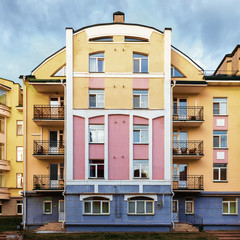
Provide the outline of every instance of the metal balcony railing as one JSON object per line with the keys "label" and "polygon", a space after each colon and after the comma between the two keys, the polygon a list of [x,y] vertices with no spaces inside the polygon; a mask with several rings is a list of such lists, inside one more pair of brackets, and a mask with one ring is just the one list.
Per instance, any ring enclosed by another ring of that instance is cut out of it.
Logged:
{"label": "metal balcony railing", "polygon": [[189,175],[182,174],[178,175],[173,175],[173,190],[203,190],[203,175]]}
{"label": "metal balcony railing", "polygon": [[50,175],[34,175],[33,178],[33,189],[36,190],[63,190],[64,188],[64,180],[63,175],[61,178],[60,176],[50,177]]}
{"label": "metal balcony railing", "polygon": [[38,119],[47,120],[47,119],[52,120],[64,120],[64,106],[59,106],[41,105],[34,105],[34,119]]}
{"label": "metal balcony railing", "polygon": [[203,106],[176,106],[174,107],[173,108],[173,121],[203,121]]}
{"label": "metal balcony railing", "polygon": [[176,141],[173,141],[173,155],[203,155],[203,141],[197,140],[180,140]]}
{"label": "metal balcony railing", "polygon": [[180,211],[178,214],[178,217],[176,214],[173,218],[173,221],[176,222],[187,223],[191,224],[195,226],[202,226],[203,224],[203,218],[199,215],[195,213],[191,214],[187,214],[184,212]]}
{"label": "metal balcony railing", "polygon": [[59,141],[41,140],[34,140],[34,155],[64,155],[64,141]]}

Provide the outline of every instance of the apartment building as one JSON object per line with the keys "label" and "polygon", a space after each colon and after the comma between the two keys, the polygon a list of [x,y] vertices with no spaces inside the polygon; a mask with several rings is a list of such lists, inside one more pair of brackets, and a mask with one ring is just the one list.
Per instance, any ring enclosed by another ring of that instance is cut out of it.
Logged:
{"label": "apartment building", "polygon": [[22,215],[23,211],[23,206],[21,192],[23,189],[23,102],[21,86],[17,84],[12,81],[6,79],[0,78],[0,216],[13,216]]}
{"label": "apartment building", "polygon": [[[205,77],[203,69],[181,51],[171,45],[171,29],[166,28],[163,32],[148,26],[125,23],[124,13],[116,12],[113,16],[113,23],[92,25],[77,30],[66,28],[66,46],[47,58],[32,71],[31,75],[23,76],[24,118],[25,126],[24,135],[25,167],[24,202],[25,209],[23,219],[24,226],[30,229],[52,222],[61,222],[67,231],[167,231],[176,223],[187,222],[197,226],[203,225],[205,229],[237,229],[239,224],[238,207],[239,190],[237,185],[239,164],[236,158],[238,151],[237,138],[239,134],[237,111],[239,84],[239,46],[230,54],[226,55],[213,75]],[[229,73],[222,74],[223,69]]]}

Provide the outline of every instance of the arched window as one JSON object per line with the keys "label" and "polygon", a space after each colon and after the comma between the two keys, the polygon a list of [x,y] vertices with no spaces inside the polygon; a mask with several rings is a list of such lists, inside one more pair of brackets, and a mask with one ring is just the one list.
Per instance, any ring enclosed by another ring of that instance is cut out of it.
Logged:
{"label": "arched window", "polygon": [[133,197],[128,199],[128,214],[131,215],[153,215],[154,213],[154,200],[150,198],[146,197],[142,197],[138,196],[140,197]]}
{"label": "arched window", "polygon": [[110,213],[110,200],[106,198],[102,197],[95,196],[97,197],[93,197],[85,198],[83,202],[84,203],[83,214],[92,215],[109,215]]}
{"label": "arched window", "polygon": [[104,53],[97,53],[93,54],[90,54],[89,57],[89,72],[104,72]]}
{"label": "arched window", "polygon": [[133,72],[136,73],[148,73],[148,56],[146,55],[141,54],[133,53]]}

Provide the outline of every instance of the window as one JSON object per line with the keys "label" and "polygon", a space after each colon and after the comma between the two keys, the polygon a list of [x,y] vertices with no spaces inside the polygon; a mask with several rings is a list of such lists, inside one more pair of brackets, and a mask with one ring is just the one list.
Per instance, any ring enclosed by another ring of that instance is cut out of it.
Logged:
{"label": "window", "polygon": [[2,215],[2,202],[0,200],[0,215]]}
{"label": "window", "polygon": [[180,70],[178,70],[174,67],[172,65],[171,70],[171,77],[183,77],[183,75],[178,71]]}
{"label": "window", "polygon": [[227,164],[213,164],[213,181],[227,181]]}
{"label": "window", "polygon": [[17,147],[17,161],[23,161],[23,147]]}
{"label": "window", "polygon": [[95,215],[109,215],[110,213],[110,202],[109,200],[102,197],[91,197],[84,200],[84,208],[83,212],[84,214]]}
{"label": "window", "polygon": [[3,133],[4,133],[5,127],[5,118],[4,117],[0,117],[0,132]]}
{"label": "window", "polygon": [[95,53],[97,54],[93,54],[89,55],[89,72],[104,72],[104,53]]}
{"label": "window", "polygon": [[7,98],[6,100],[7,96],[7,92],[3,90],[0,89],[0,104],[6,105],[7,103]]}
{"label": "window", "polygon": [[227,131],[213,131],[213,147],[216,148],[227,148]]}
{"label": "window", "polygon": [[104,178],[104,160],[89,160],[89,177],[92,178]]}
{"label": "window", "polygon": [[125,36],[125,42],[148,42],[148,39],[142,38],[133,37],[129,36]]}
{"label": "window", "polygon": [[4,160],[5,158],[5,145],[2,143],[0,143],[0,159]]}
{"label": "window", "polygon": [[135,198],[131,198],[128,202],[128,214],[133,215],[153,215],[154,213],[154,200],[153,200],[149,198],[143,197],[133,197]]}
{"label": "window", "polygon": [[17,135],[23,135],[23,121],[21,120],[17,120]]}
{"label": "window", "polygon": [[5,174],[2,174],[0,170],[0,187],[5,187]]}
{"label": "window", "polygon": [[134,126],[133,127],[133,142],[134,144],[138,143],[142,144],[140,143],[144,144],[148,143],[148,126],[146,125],[136,125]]}
{"label": "window", "polygon": [[66,76],[66,66],[63,66],[62,68],[57,71],[54,75],[55,76]]}
{"label": "window", "polygon": [[216,115],[227,115],[227,98],[213,98],[213,114]]}
{"label": "window", "polygon": [[234,198],[231,197],[227,198],[223,198],[222,203],[222,213],[225,214],[236,214],[238,213],[237,204],[237,198]]}
{"label": "window", "polygon": [[148,90],[133,90],[133,108],[148,108]]}
{"label": "window", "polygon": [[89,41],[96,42],[113,42],[113,37],[111,36],[105,36],[107,37],[103,37],[93,38],[89,39]]}
{"label": "window", "polygon": [[89,142],[92,143],[104,143],[104,125],[89,125]]}
{"label": "window", "polygon": [[192,198],[186,198],[185,201],[185,214],[194,214],[194,199]]}
{"label": "window", "polygon": [[52,214],[52,200],[46,199],[45,199],[43,203],[43,214]]}
{"label": "window", "polygon": [[134,178],[147,178],[149,177],[149,173],[148,160],[133,160],[134,176]]}
{"label": "window", "polygon": [[104,108],[104,90],[89,90],[89,107],[92,108]]}
{"label": "window", "polygon": [[133,72],[136,73],[148,73],[148,56],[140,54],[138,54],[134,53],[133,56]]}
{"label": "window", "polygon": [[23,174],[21,173],[17,173],[16,182],[16,184],[17,188],[23,188]]}
{"label": "window", "polygon": [[23,202],[21,200],[17,200],[17,206],[16,204],[17,208],[17,215],[22,215],[23,213]]}

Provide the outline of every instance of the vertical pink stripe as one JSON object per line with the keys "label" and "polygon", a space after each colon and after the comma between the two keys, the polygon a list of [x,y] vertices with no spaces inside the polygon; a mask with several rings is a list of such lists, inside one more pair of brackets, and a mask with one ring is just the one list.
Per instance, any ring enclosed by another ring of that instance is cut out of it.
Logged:
{"label": "vertical pink stripe", "polygon": [[89,124],[104,124],[104,116],[97,116],[99,117],[95,117],[89,118]]}
{"label": "vertical pink stripe", "polygon": [[74,153],[73,165],[74,169],[73,170],[73,179],[76,180],[80,180],[85,179],[85,119],[80,117],[74,116],[73,119],[73,155]]}
{"label": "vertical pink stripe", "polygon": [[[214,149],[213,152],[213,163],[228,163],[228,150]],[[219,156],[220,159],[219,160],[217,156]],[[223,158],[221,157],[224,156]]]}
{"label": "vertical pink stripe", "polygon": [[108,141],[109,145],[109,179],[112,180],[128,180],[129,178],[129,116],[119,115],[110,115],[109,118],[109,137]]}
{"label": "vertical pink stripe", "polygon": [[133,89],[149,89],[149,79],[147,78],[133,78]]}
{"label": "vertical pink stripe", "polygon": [[145,160],[149,159],[149,145],[147,144],[134,144],[133,147],[133,159],[138,160],[142,160],[146,159]]}
{"label": "vertical pink stripe", "polygon": [[134,116],[133,119],[133,124],[137,124],[142,125],[140,124],[144,125],[148,125],[149,124],[149,120],[145,118],[136,116]]}
{"label": "vertical pink stripe", "polygon": [[103,161],[104,157],[104,144],[89,144],[89,159],[102,159]]}
{"label": "vertical pink stripe", "polygon": [[89,78],[89,88],[92,89],[90,88],[95,89],[104,89],[105,87],[105,79],[103,78]]}
{"label": "vertical pink stripe", "polygon": [[[226,130],[224,131],[228,130],[228,116],[214,116],[213,119],[213,130]],[[223,123],[225,124],[222,124]]]}
{"label": "vertical pink stripe", "polygon": [[163,180],[164,178],[164,118],[162,117],[158,117],[160,118],[153,119],[153,155],[152,164],[153,180]]}

